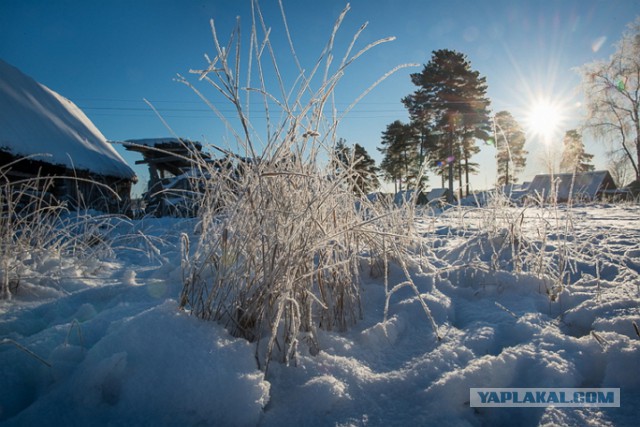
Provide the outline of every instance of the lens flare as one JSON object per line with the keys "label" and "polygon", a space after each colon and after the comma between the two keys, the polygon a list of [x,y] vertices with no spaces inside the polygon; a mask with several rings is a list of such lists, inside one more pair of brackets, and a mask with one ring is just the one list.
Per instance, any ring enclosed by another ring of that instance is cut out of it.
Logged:
{"label": "lens flare", "polygon": [[602,36],[593,41],[593,42],[591,47],[593,52],[596,53],[599,51],[604,44],[606,40],[606,36]]}

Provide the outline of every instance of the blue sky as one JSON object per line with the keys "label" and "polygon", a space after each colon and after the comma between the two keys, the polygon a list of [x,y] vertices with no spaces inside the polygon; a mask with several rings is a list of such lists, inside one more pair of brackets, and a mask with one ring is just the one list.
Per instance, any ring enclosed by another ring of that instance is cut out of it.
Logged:
{"label": "blue sky", "polygon": [[[250,0],[54,0],[0,0],[0,57],[79,105],[110,141],[170,135],[165,126],[142,100],[150,100],[177,134],[190,139],[219,144],[228,137],[222,125],[190,89],[174,80],[176,73],[184,74],[224,111],[230,111],[207,86],[188,76],[188,70],[205,66],[204,53],[215,57],[209,21],[214,18],[222,42],[226,43],[237,16],[241,16],[246,45],[250,18]],[[508,110],[524,124],[535,98],[543,97],[561,105],[562,120],[551,143],[560,144],[564,131],[578,126],[582,113],[579,77],[573,68],[594,60],[608,58],[628,23],[640,15],[640,3],[636,0],[544,0],[530,1],[486,0],[354,0],[335,41],[337,61],[361,24],[370,22],[355,48],[390,35],[398,39],[379,46],[366,54],[349,69],[335,91],[338,110],[345,107],[373,82],[399,64],[428,62],[433,50],[448,48],[467,54],[473,68],[486,77],[492,112]],[[403,69],[379,85],[342,122],[337,134],[352,144],[360,143],[379,161],[380,134],[391,121],[408,119],[400,99],[414,90],[408,75],[421,67]],[[283,0],[294,44],[304,68],[311,69],[328,40],[333,24],[346,2],[335,0]],[[272,28],[271,38],[279,54],[286,86],[293,84],[296,73],[290,56],[277,0],[264,0],[260,2],[266,21]],[[495,182],[494,148],[485,146],[476,159],[483,171],[472,180],[475,189],[488,188]],[[529,166],[521,178],[526,179],[543,170],[538,158],[545,145],[533,132],[528,136]],[[603,144],[585,136],[587,151],[596,154],[596,166],[605,167]],[[128,153],[125,158],[132,166],[138,155]],[[433,178],[430,185],[439,187],[439,181]]]}

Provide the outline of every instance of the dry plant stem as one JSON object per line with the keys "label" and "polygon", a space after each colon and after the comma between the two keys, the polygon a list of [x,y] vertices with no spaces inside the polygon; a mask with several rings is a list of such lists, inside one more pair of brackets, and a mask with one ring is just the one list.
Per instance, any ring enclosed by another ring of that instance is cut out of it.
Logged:
{"label": "dry plant stem", "polygon": [[598,343],[602,347],[603,351],[605,351],[609,348],[610,344],[610,343],[599,334],[595,331],[591,330],[590,334]]}
{"label": "dry plant stem", "polygon": [[[114,215],[99,215],[84,213],[81,205],[76,212],[69,211],[65,203],[55,200],[49,195],[56,179],[63,179],[78,182],[89,182],[98,188],[108,190],[109,194],[116,196],[112,189],[103,184],[78,177],[57,176],[41,177],[11,181],[8,175],[15,162],[0,168],[0,299],[10,299],[14,293],[19,291],[19,284],[22,276],[34,280],[45,277],[41,272],[47,259],[55,258],[68,260],[81,269],[83,263],[104,255],[113,256],[111,246],[116,240],[106,237],[122,220]],[[61,275],[61,271],[47,271],[46,277],[54,280]]]}
{"label": "dry plant stem", "polygon": [[[353,193],[354,167],[343,165],[340,171],[322,166],[321,157],[328,157],[330,164],[335,165],[332,136],[338,123],[324,118],[324,109],[346,68],[365,52],[388,39],[375,42],[350,55],[360,32],[356,34],[337,70],[331,71],[335,38],[348,7],[337,19],[326,48],[308,75],[299,67],[300,74],[296,82],[297,89],[286,90],[280,74],[270,36],[257,3],[253,2],[253,21],[250,46],[252,63],[247,68],[258,73],[259,87],[242,89],[262,96],[266,109],[275,104],[284,115],[279,123],[272,123],[273,112],[267,112],[267,139],[260,149],[253,141],[263,141],[256,133],[256,125],[241,107],[239,28],[233,31],[230,43],[222,49],[212,22],[216,58],[205,69],[193,72],[235,106],[242,131],[234,133],[238,145],[249,157],[228,156],[224,164],[199,163],[204,193],[199,209],[201,232],[197,244],[182,239],[182,260],[184,283],[180,305],[200,318],[220,321],[235,335],[260,343],[267,341],[262,355],[256,347],[256,358],[267,374],[270,360],[277,358],[285,363],[294,363],[302,335],[312,351],[317,351],[316,328],[343,331],[362,317],[360,299],[360,267],[365,251],[371,259],[392,259],[402,265],[406,276],[411,281],[405,260],[411,240],[405,222],[414,212],[392,212]],[[280,95],[274,95],[267,90],[265,65],[261,60],[265,51],[269,54]],[[230,128],[231,123],[200,91],[184,80]],[[313,81],[323,61],[325,65],[319,89],[313,90]],[[436,332],[435,322],[421,299]],[[258,38],[258,26],[264,33],[263,39]]]}
{"label": "dry plant stem", "polygon": [[[488,207],[473,211],[482,213],[477,233],[480,237],[485,233],[489,241],[489,253],[491,260],[489,266],[492,271],[508,270],[516,273],[529,272],[534,274],[539,278],[552,302],[557,300],[565,288],[580,278],[576,277],[579,263],[595,266],[595,283],[598,297],[600,291],[603,262],[611,262],[628,271],[623,259],[605,249],[607,245],[598,244],[590,231],[581,231],[577,229],[571,200],[566,206],[562,206],[552,199],[545,205],[543,197],[537,200],[538,207],[534,215],[527,216],[528,207],[520,208],[509,206],[509,202],[502,193],[489,200]],[[468,227],[462,223],[460,227]],[[464,214],[460,217],[465,220]]]}
{"label": "dry plant stem", "polygon": [[65,341],[65,345],[68,345],[72,330],[73,330],[74,326],[76,327],[79,341],[80,341],[80,346],[84,347],[84,341],[79,321],[77,319],[73,319],[69,328]]}
{"label": "dry plant stem", "polygon": [[8,344],[13,345],[25,353],[51,369],[52,365],[41,357],[32,351],[12,339],[5,338],[0,341],[0,344]]}
{"label": "dry plant stem", "polygon": [[495,305],[510,315],[516,319],[518,319],[518,317],[515,313],[504,306],[496,301],[494,301]]}

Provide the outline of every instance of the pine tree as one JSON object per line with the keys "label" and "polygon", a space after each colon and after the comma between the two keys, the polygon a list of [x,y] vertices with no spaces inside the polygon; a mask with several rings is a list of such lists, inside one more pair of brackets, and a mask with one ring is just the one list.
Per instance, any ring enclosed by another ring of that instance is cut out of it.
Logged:
{"label": "pine tree", "polygon": [[356,143],[354,147],[354,160],[353,167],[356,174],[354,186],[354,192],[361,194],[367,194],[377,189],[380,184],[378,178],[379,169],[375,166],[375,161],[368,153],[364,147]]}
{"label": "pine tree", "polygon": [[368,153],[364,147],[356,143],[353,148],[347,145],[345,139],[341,138],[335,144],[333,157],[331,161],[333,170],[339,174],[345,173],[348,174],[350,183],[354,192],[359,195],[371,192],[378,188],[380,184],[378,178],[379,168],[376,167],[375,161]]}
{"label": "pine tree", "polygon": [[334,150],[334,156],[332,160],[332,164],[333,168],[338,172],[345,170],[349,166],[352,155],[351,149],[346,144],[346,140],[342,138],[339,138],[335,145]]}
{"label": "pine tree", "polygon": [[485,141],[490,138],[491,127],[488,109],[490,102],[486,96],[486,78],[480,76],[478,72],[473,70],[465,55],[451,50],[439,50],[433,52],[432,58],[422,71],[411,75],[412,83],[418,87],[415,92],[402,100],[409,111],[412,121],[422,128],[430,129],[437,137],[433,140],[436,145],[432,154],[437,156],[438,165],[446,165],[446,172],[449,183],[449,189],[453,195],[453,177],[458,176],[462,188],[462,179],[463,171],[466,178],[467,194],[469,193],[469,175],[474,169],[474,165],[469,159],[480,150],[474,145],[477,138]]}
{"label": "pine tree", "polygon": [[595,169],[591,163],[594,156],[585,152],[585,148],[582,140],[582,136],[575,130],[570,130],[565,133],[563,141],[563,150],[560,165],[560,172],[567,173],[578,173],[592,171]]}
{"label": "pine tree", "polygon": [[420,142],[414,127],[397,120],[387,126],[386,130],[382,134],[382,142],[383,147],[378,149],[384,156],[380,167],[385,174],[386,178],[394,182],[396,192],[401,191],[408,186],[416,183],[420,163],[418,146]]}
{"label": "pine tree", "polygon": [[508,111],[501,111],[496,114],[494,119],[497,155],[498,181],[498,185],[507,185],[517,182],[517,174],[525,168],[526,164],[526,156],[528,152],[524,150],[524,145],[526,140],[525,133],[520,125]]}

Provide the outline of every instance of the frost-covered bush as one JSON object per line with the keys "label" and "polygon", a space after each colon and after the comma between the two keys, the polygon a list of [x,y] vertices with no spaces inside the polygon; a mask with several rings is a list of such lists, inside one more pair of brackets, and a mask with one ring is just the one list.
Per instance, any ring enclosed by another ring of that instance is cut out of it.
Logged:
{"label": "frost-covered bush", "polygon": [[[609,259],[612,255],[606,253],[607,248],[599,245],[597,230],[576,227],[576,222],[580,219],[575,217],[571,203],[562,204],[554,203],[545,204],[541,199],[536,203],[521,205],[514,204],[507,195],[496,192],[487,201],[485,206],[475,209],[459,208],[447,213],[448,217],[456,221],[465,232],[465,243],[448,255],[448,261],[460,267],[470,266],[495,272],[500,271],[534,274],[545,283],[545,291],[551,300],[555,300],[566,286],[581,279],[581,271],[590,270],[593,277],[599,278],[603,267],[603,261],[617,263],[621,260]],[[457,256],[460,260],[453,260]]]}
{"label": "frost-covered bush", "polygon": [[[363,269],[383,272],[386,260],[402,260],[412,242],[413,218],[411,202],[400,209],[371,201],[363,194],[353,194],[355,171],[332,156],[338,117],[326,117],[324,109],[330,109],[333,91],[348,65],[372,47],[389,39],[375,41],[354,54],[352,50],[360,33],[356,34],[337,68],[332,73],[333,43],[347,8],[338,18],[327,46],[311,72],[300,70],[297,82],[289,89],[285,89],[276,64],[272,70],[277,76],[280,94],[274,94],[267,89],[264,65],[260,55],[269,55],[275,64],[275,55],[258,8],[253,22],[248,69],[257,70],[256,86],[250,85],[251,72],[247,73],[247,88],[240,88],[240,31],[237,27],[227,48],[220,45],[212,22],[216,54],[204,70],[191,71],[223,95],[236,109],[238,116],[232,120],[220,115],[233,133],[241,154],[222,147],[214,147],[225,155],[222,161],[197,163],[204,196],[200,208],[200,239],[191,249],[188,237],[183,238],[184,285],[180,305],[200,318],[221,321],[233,334],[257,342],[256,357],[266,361],[264,368],[274,356],[287,363],[294,359],[300,339],[305,340],[311,353],[318,352],[316,328],[343,331],[361,317],[359,277]],[[263,124],[251,119],[243,101],[249,93],[264,101],[267,122]],[[184,79],[217,113],[218,109],[196,88]],[[319,66],[326,63],[323,77]],[[260,39],[257,28],[266,32]]]}
{"label": "frost-covered bush", "polygon": [[36,177],[19,180],[9,180],[8,176],[12,163],[0,168],[0,299],[9,299],[18,292],[23,282],[51,285],[66,269],[76,275],[83,264],[95,261],[97,255],[109,255],[111,243],[105,236],[114,225],[112,216],[93,215],[85,211],[70,211],[65,204],[56,200],[51,193],[55,177]]}

